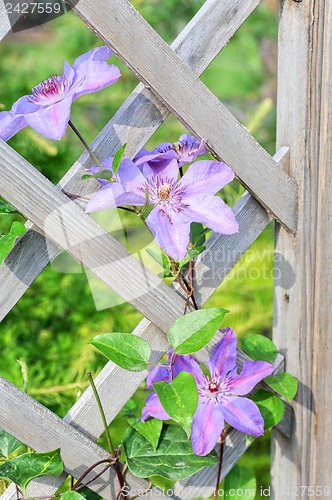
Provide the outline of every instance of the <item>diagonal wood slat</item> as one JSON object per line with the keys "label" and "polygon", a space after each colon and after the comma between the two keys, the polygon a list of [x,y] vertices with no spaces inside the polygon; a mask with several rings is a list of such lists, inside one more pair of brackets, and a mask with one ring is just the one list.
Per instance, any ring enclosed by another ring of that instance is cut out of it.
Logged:
{"label": "diagonal wood slat", "polygon": [[0,181],[0,193],[22,213],[44,231],[50,239],[60,247],[65,249],[80,262],[137,309],[146,317],[167,331],[173,321],[183,313],[184,301],[177,295],[154,274],[142,264],[120,244],[74,203],[58,190],[39,172],[2,140],[0,146],[0,165],[2,169],[2,175]]}
{"label": "diagonal wood slat", "polygon": [[[210,237],[207,243],[207,250],[198,259],[196,266],[196,281],[195,286],[198,292],[197,298],[200,306],[210,297],[214,290],[236,263],[251,244],[266,226],[270,220],[265,210],[247,193],[237,204],[234,210],[240,223],[240,231],[236,236],[236,242],[229,236],[214,234]],[[125,376],[126,384],[124,384],[124,371],[113,363],[109,362],[95,380],[101,398],[108,422],[112,421],[123,406],[143,381],[147,373],[136,374],[127,372]],[[96,439],[104,431],[91,390],[87,389],[83,395],[65,417],[65,421],[83,432],[91,438]],[[153,350],[152,363],[157,362],[162,354],[168,347],[165,335],[156,326],[144,319],[133,332],[149,341]],[[34,485],[34,495],[51,495],[62,482],[62,477],[50,485]],[[286,420],[281,429],[288,434],[291,421],[290,409]],[[7,492],[3,500],[15,499],[15,489]],[[234,449],[230,457],[232,464],[240,457],[243,449],[239,448],[235,461]],[[204,477],[207,483],[211,483],[211,473],[207,471]],[[200,360],[206,364],[206,351],[200,355]],[[110,394],[118,394],[115,401],[110,398]],[[279,358],[276,365],[281,369],[282,365]],[[225,466],[229,463],[225,457]],[[238,436],[233,439],[242,439]]]}
{"label": "diagonal wood slat", "polygon": [[181,60],[132,6],[127,0],[118,0],[114,3],[102,0],[96,4],[91,0],[80,0],[75,10],[88,26],[92,27],[101,39],[115,50],[119,56],[180,120],[184,125],[206,140],[209,148],[233,168],[240,180],[262,205],[292,233],[296,233],[297,217],[297,189],[295,181],[289,177],[282,168],[278,168],[272,158],[256,141],[250,134]]}
{"label": "diagonal wood slat", "polygon": [[[86,217],[77,206],[69,201],[43,178],[41,184],[47,199],[37,202],[33,208],[26,206],[28,198],[28,189],[34,189],[34,175],[39,190],[41,180],[32,167],[12,153],[8,155],[22,166],[29,167],[26,187],[19,185],[25,200],[19,200],[11,187],[3,188],[14,205],[24,208],[24,212],[36,222],[37,226],[31,225],[31,230],[19,241],[6,261],[7,266],[5,276],[6,282],[11,284],[16,291],[14,300],[10,307],[15,303],[45,266],[51,257],[57,253],[57,247],[66,244],[64,235],[57,232],[56,245],[45,239],[38,225],[44,230],[43,216],[53,215],[52,210],[64,203],[68,204],[65,211],[61,211],[62,223],[74,233],[70,235],[78,245],[82,243],[80,231],[76,231],[75,223],[68,225],[72,216],[79,224],[83,219],[83,229],[88,228],[94,240],[80,248],[76,246],[69,250],[89,267],[93,266],[93,259],[85,260],[86,252],[91,258],[93,250],[101,248],[105,251],[107,245],[112,244],[113,258],[124,258],[124,249],[106,234],[96,224],[85,221]],[[173,45],[179,54],[192,68],[198,75],[218,52],[259,1],[249,1],[246,6],[241,6],[241,2],[208,0],[197,15],[184,30]],[[209,239],[209,249],[198,260],[196,271],[197,276],[195,285],[199,304],[203,304],[271,219],[266,212],[248,193],[238,203],[234,209],[241,224],[240,234],[229,237],[214,235]],[[167,110],[150,91],[140,85],[96,140],[93,146],[97,153],[104,152],[108,157],[124,142],[129,141],[129,149],[131,156],[135,154],[168,114]],[[156,362],[167,349],[168,345],[163,332],[182,311],[183,302],[173,291],[158,285],[154,277],[149,275],[152,285],[156,287],[147,299],[128,300],[157,324],[152,323],[145,319],[139,324],[134,333],[148,339],[153,347]],[[55,433],[61,429],[69,435],[74,427],[93,439],[99,436],[102,430],[91,394],[88,389],[66,417],[64,423],[53,414],[47,415],[43,424],[47,428],[53,421]],[[147,375],[142,373],[142,381],[137,374],[123,384],[123,371],[109,362],[96,380],[103,400],[111,401],[109,395],[121,386],[121,397],[116,407],[107,403],[106,414],[110,422]],[[292,180],[277,169],[277,163],[283,164],[288,159],[283,150],[274,161],[256,144],[254,151],[256,159],[261,156],[260,168],[267,163],[270,169],[277,172],[277,181],[279,187],[288,186],[290,194],[295,187]],[[90,185],[81,186],[81,165],[92,165],[89,158],[85,153],[64,178],[61,184],[68,190],[78,192]],[[230,468],[246,449],[238,439],[242,436],[237,432],[229,438],[236,445],[232,451],[228,439],[225,452],[225,466]],[[63,481],[62,477],[53,479],[50,484],[34,481],[32,487],[35,495],[51,495]],[[198,483],[207,485],[203,492],[207,493],[211,478],[212,468],[192,479]],[[177,485],[175,499],[179,493],[182,500],[198,494],[190,495],[189,481]],[[17,272],[27,267],[28,259],[40,259],[42,263],[26,272],[24,282],[20,279],[23,275]],[[111,278],[116,278],[116,271],[107,269],[106,275],[99,268],[96,273],[112,286]],[[19,265],[16,261],[20,246],[25,249],[28,241],[31,247],[22,256]],[[167,301],[161,304],[161,311],[156,310],[154,291],[158,291],[157,299],[163,298]],[[221,155],[214,146],[215,135],[208,134],[208,143],[217,154]],[[196,126],[197,116],[193,116],[193,122],[188,122],[198,135],[203,135]],[[172,111],[168,100],[160,91],[156,92]],[[225,15],[221,29],[216,13]],[[10,487],[2,498],[13,498]],[[8,312],[8,306],[2,305],[0,296],[0,311]],[[0,144],[0,153],[6,153],[8,146]],[[14,165],[10,163],[9,174],[18,171]],[[130,260],[130,266],[138,273],[137,264]],[[288,432],[290,423],[288,413],[288,420],[284,426],[284,431]],[[89,446],[97,446],[83,435],[83,442],[89,441]],[[47,227],[46,234],[54,236],[53,229]],[[122,286],[116,285],[121,295],[126,292]],[[124,273],[120,262],[116,261],[116,268]],[[74,448],[76,440],[80,439],[77,434],[71,443]],[[200,360],[206,360],[206,352],[202,352]],[[118,1],[118,7],[122,8],[126,2]],[[83,10],[89,4],[88,0],[84,0]],[[106,494],[105,498],[111,498],[108,487]],[[252,138],[246,133],[239,138]],[[187,116],[180,118],[186,124]],[[7,155],[3,154],[3,167]],[[155,310],[152,314],[147,313],[151,308]],[[281,370],[282,361],[278,360],[279,368]],[[143,76],[139,73],[143,81],[149,81]],[[99,492],[103,491],[104,486],[100,486]],[[78,468],[73,475],[79,475]],[[222,256],[222,264],[220,264],[220,252]],[[0,36],[3,31],[0,23]],[[145,484],[138,480],[137,485]],[[206,24],[198,21],[200,17]],[[288,221],[281,221],[287,226]],[[192,47],[196,42],[196,50]],[[207,51],[203,50],[206,43]],[[200,45],[200,39],[205,42]],[[44,442],[48,439],[44,435]],[[99,449],[99,453],[105,453]]]}
{"label": "diagonal wood slat", "polygon": [[[230,38],[261,0],[250,0],[244,6],[231,0],[226,0],[222,3],[218,0],[207,0],[207,1],[173,43],[172,48],[180,54],[184,61],[198,74],[204,70],[215,56],[226,44]],[[115,151],[124,143],[128,142],[127,153],[132,158],[151,136],[169,114],[165,107],[156,99],[150,91],[140,84],[131,95],[95,140],[92,147],[99,158],[104,158],[114,155]],[[0,268],[0,281],[3,285],[0,289],[0,321],[7,314],[48,263],[50,259],[54,258],[58,250],[56,246],[39,234],[37,227],[29,224],[30,229],[16,244],[4,263]],[[81,181],[81,166],[87,167],[93,165],[89,156],[85,152],[64,177],[60,183],[62,188],[72,192],[84,195],[91,187]],[[213,33],[210,27],[214,29]]]}
{"label": "diagonal wood slat", "polygon": [[[97,462],[109,457],[109,453],[87,437],[66,423],[52,412],[37,402],[5,379],[0,376],[0,399],[2,403],[1,420],[1,427],[10,433],[16,434],[17,438],[39,452],[43,452],[60,447],[62,459],[66,466],[66,472],[78,479],[90,466]],[[114,500],[119,490],[116,474],[112,468],[91,484],[89,488],[96,492],[107,500]],[[130,474],[125,475],[131,488],[143,490],[146,488],[147,482]],[[33,488],[28,487],[29,496],[40,496],[40,491],[33,493]],[[56,481],[60,478],[51,478],[51,483]],[[58,488],[53,485],[53,493]],[[99,472],[103,467],[94,471]],[[150,498],[155,498],[153,493]],[[91,479],[94,475],[86,479]]]}

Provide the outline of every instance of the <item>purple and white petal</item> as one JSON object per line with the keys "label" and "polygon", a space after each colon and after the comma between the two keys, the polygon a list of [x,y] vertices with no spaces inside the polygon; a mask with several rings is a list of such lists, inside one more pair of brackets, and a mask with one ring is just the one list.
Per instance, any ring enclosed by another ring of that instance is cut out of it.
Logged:
{"label": "purple and white petal", "polygon": [[145,196],[144,185],[146,184],[146,180],[138,167],[131,159],[127,158],[123,158],[120,164],[117,174],[120,182],[125,186],[126,190],[134,193],[138,196],[141,197],[141,201],[143,201],[143,206],[145,203]]}
{"label": "purple and white petal", "polygon": [[193,449],[196,455],[204,456],[205,455],[212,451],[217,442],[224,427],[224,423],[223,410],[221,405],[217,404],[212,400],[200,398],[198,403],[198,407],[194,416],[193,421],[191,440]]}
{"label": "purple and white petal", "polygon": [[149,374],[146,380],[146,389],[152,389],[152,385],[157,382],[162,381],[168,382],[168,383],[172,381],[172,376],[171,371],[168,365],[162,364],[152,369],[152,370]]}
{"label": "purple and white petal", "polygon": [[70,117],[71,106],[72,102],[72,97],[67,97],[67,98],[59,102],[46,107],[42,107],[37,111],[33,113],[29,113],[24,115],[28,125],[47,138],[54,140],[58,140],[62,138],[66,131]]}
{"label": "purple and white petal", "polygon": [[203,160],[195,163],[189,167],[181,180],[181,185],[185,188],[186,196],[193,197],[204,195],[213,195],[216,193],[228,183],[232,181],[234,177],[234,173],[225,163],[213,161]]}
{"label": "purple and white petal", "polygon": [[[179,174],[179,169],[177,161],[178,160],[172,159],[168,161],[166,168],[159,171],[152,169],[152,174],[147,177],[148,180],[152,178],[154,179],[154,182],[166,183],[170,184],[174,184],[177,182]],[[143,167],[143,173],[145,173],[145,167]]]}
{"label": "purple and white petal", "polygon": [[5,141],[7,141],[22,129],[26,127],[27,125],[25,118],[22,116],[18,116],[13,113],[9,111],[4,111],[0,113],[0,138]]}
{"label": "purple and white petal", "polygon": [[154,237],[161,248],[172,258],[178,260],[182,260],[186,255],[190,237],[190,224],[182,224],[177,213],[172,210],[170,214],[171,220],[167,214],[163,212],[160,206],[158,206],[153,209],[148,217],[147,216],[146,222]]}
{"label": "purple and white petal", "polygon": [[156,418],[160,420],[169,420],[170,418],[162,406],[158,397],[156,393],[152,392],[148,397],[146,401],[146,405],[143,407],[142,411],[141,420],[144,421],[149,417]]}
{"label": "purple and white petal", "polygon": [[232,377],[232,381],[229,385],[230,392],[236,395],[244,395],[249,393],[256,385],[258,383],[267,376],[271,375],[274,370],[274,366],[270,363],[263,361],[248,361],[244,363],[243,368],[240,374],[237,374]]}
{"label": "purple and white petal", "polygon": [[112,55],[112,51],[107,46],[103,46],[89,51],[76,59],[73,66],[75,73],[75,78],[72,85],[75,86],[74,100],[85,94],[88,94],[102,89],[116,82],[121,75],[118,67],[114,65],[111,65],[106,62]]}
{"label": "purple and white petal", "polygon": [[209,195],[205,196],[201,196],[189,198],[190,197],[183,196],[182,202],[187,206],[181,213],[182,222],[199,222],[206,225],[209,228],[216,232],[223,234],[233,234],[239,231],[239,225],[231,208],[226,205],[220,197],[216,196]]}
{"label": "purple and white petal", "polygon": [[176,355],[174,364],[172,366],[172,375],[173,379],[182,371],[188,372],[193,375],[197,383],[202,383],[204,380],[204,375],[201,369],[199,364],[192,356],[188,355]]}
{"label": "purple and white petal", "polygon": [[235,396],[225,396],[223,400],[223,414],[226,422],[236,429],[244,433],[254,436],[261,436],[264,432],[264,421],[260,412],[256,404],[249,399]]}
{"label": "purple and white petal", "polygon": [[223,337],[216,345],[213,350],[212,354],[209,360],[209,368],[212,376],[223,378],[231,371],[236,367],[237,345],[237,340],[235,332],[231,328],[227,328],[223,330],[225,332]]}
{"label": "purple and white petal", "polygon": [[209,151],[205,148],[205,144],[204,139],[200,142],[194,137],[187,134],[183,134],[179,139],[180,147],[178,150],[178,155],[179,167],[186,163],[191,162],[195,160],[197,156],[206,154]]}
{"label": "purple and white petal", "polygon": [[[149,161],[148,163],[143,163],[140,167],[143,173],[143,174],[146,178],[152,176],[161,176],[162,174],[166,175],[164,174],[169,171],[168,170],[170,163],[174,161],[174,158],[169,158]],[[176,161],[177,167],[177,176],[178,174],[178,165]]]}
{"label": "purple and white petal", "polygon": [[139,205],[141,206],[145,204],[145,199],[142,203],[142,198],[131,192],[127,192],[123,185],[119,183],[111,182],[106,185],[94,194],[88,203],[85,210],[88,214],[95,211],[126,205]]}

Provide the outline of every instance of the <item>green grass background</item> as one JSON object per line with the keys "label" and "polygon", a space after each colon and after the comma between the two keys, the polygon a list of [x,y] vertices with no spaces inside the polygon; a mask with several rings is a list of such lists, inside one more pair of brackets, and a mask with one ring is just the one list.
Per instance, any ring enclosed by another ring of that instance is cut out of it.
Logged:
{"label": "green grass background", "polygon": [[[29,368],[29,393],[60,416],[64,416],[87,385],[86,370],[97,374],[105,363],[105,359],[86,343],[96,334],[112,331],[131,332],[142,317],[128,303],[97,312],[86,275],[80,266],[73,266],[73,273],[60,273],[56,265],[49,265],[0,325],[0,374],[22,388],[23,384],[18,358],[24,360]],[[204,73],[201,79],[251,131],[262,145],[273,155],[275,148],[275,75],[277,20],[276,13],[263,2]],[[0,46],[0,110],[9,110],[13,102],[24,94],[29,94],[32,87],[53,74],[61,74],[64,58],[71,63],[82,53],[101,44],[94,34],[71,12],[36,29],[9,36]],[[273,291],[273,227],[269,226],[263,233],[212,297],[207,305],[225,307],[231,311],[225,322],[234,328],[240,337],[254,333],[271,335]],[[10,140],[9,144],[34,165],[54,183],[58,182],[83,150],[82,145],[69,129],[61,142],[49,141],[27,127]],[[114,60],[121,68],[122,76],[119,82],[107,89],[81,98],[73,104],[72,119],[89,142],[93,139],[139,82],[123,64]],[[203,0],[136,0],[132,2],[167,42],[171,42],[202,4]],[[269,486],[269,432],[264,438],[256,441],[239,463],[255,469],[258,486]],[[161,141],[176,141],[186,129],[173,117],[169,117],[146,146],[154,147]],[[243,189],[234,181],[225,191],[226,200],[232,205]],[[118,418],[111,427],[115,442],[120,442],[126,419]],[[15,218],[19,220],[20,216],[0,216],[0,231],[6,232]],[[143,403],[143,388],[134,396],[138,412]]]}

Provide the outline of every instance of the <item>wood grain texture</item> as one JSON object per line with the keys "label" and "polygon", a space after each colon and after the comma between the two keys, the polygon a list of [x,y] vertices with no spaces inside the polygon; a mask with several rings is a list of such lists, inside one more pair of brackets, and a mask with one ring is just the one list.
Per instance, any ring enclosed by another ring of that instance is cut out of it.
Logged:
{"label": "wood grain texture", "polygon": [[[272,445],[272,487],[271,498],[278,500],[282,498],[293,499],[298,488],[302,485],[312,485],[315,497],[320,496],[315,487],[332,487],[332,465],[330,454],[332,443],[331,411],[332,407],[329,385],[332,378],[332,369],[329,357],[332,346],[330,297],[332,290],[330,275],[331,264],[330,233],[332,214],[331,184],[332,140],[332,5],[330,1],[308,0],[302,3],[282,2],[279,35],[279,56],[277,141],[290,147],[290,173],[299,182],[299,221],[297,238],[292,238],[281,228],[277,227],[274,329],[274,341],[286,358],[286,369],[299,378],[299,389],[294,406],[294,428],[291,439],[286,439],[275,430]],[[308,490],[303,496],[309,496]]]}
{"label": "wood grain texture", "polygon": [[[226,44],[232,35],[259,2],[255,0],[248,1],[245,6],[236,4],[231,0],[220,2],[216,0],[207,0],[190,23],[184,29],[173,43],[172,48],[180,54],[186,64],[199,74],[206,68],[213,58]],[[106,158],[113,155],[122,144],[127,143],[126,155],[133,157],[157,129],[169,113],[162,103],[148,90],[141,83],[120,108],[91,145],[93,150],[99,158]],[[27,233],[16,244],[0,269],[0,320],[2,320],[46,266],[49,259],[53,259],[57,253],[57,247],[51,242],[39,235],[37,226],[30,224]],[[81,182],[82,168],[87,168],[93,165],[89,155],[85,152],[72,167],[60,182],[60,187],[70,192],[85,195],[100,187],[97,182]],[[210,26],[215,28],[213,32],[209,30],[202,30],[203,26]],[[21,250],[28,246],[27,251]]]}
{"label": "wood grain texture", "polygon": [[[16,434],[17,438],[39,452],[45,452],[61,447],[61,457],[65,464],[67,473],[78,479],[93,464],[110,456],[107,452],[86,436],[78,431],[46,408],[5,379],[0,376],[1,428],[12,434]],[[95,481],[88,487],[107,500],[114,500],[119,492],[119,487],[115,472],[112,468]],[[33,498],[40,495],[44,485],[56,491],[56,483],[64,479],[64,474],[59,478],[48,478],[43,481],[33,481],[28,488],[28,497]],[[126,478],[130,487],[134,489],[144,490],[147,484],[145,480],[134,477],[129,473]],[[95,473],[100,472],[103,467],[95,468]],[[9,498],[10,491],[1,498]],[[151,498],[159,498],[152,491]],[[91,479],[95,474],[87,476],[87,480]]]}
{"label": "wood grain texture", "polygon": [[167,331],[176,318],[183,313],[184,301],[177,295],[153,273],[141,263],[110,235],[62,193],[49,181],[9,146],[1,140],[0,145],[0,165],[2,169],[2,174],[0,180],[0,194],[12,204],[23,214],[37,225],[58,246],[66,250],[77,260],[141,312],[145,317],[158,324],[161,329]]}
{"label": "wood grain texture", "polygon": [[146,22],[127,0],[117,0],[113,2],[102,0],[96,4],[90,0],[80,0],[75,10],[80,16],[98,35],[102,40],[113,48],[117,54],[164,103],[182,123],[200,137],[205,139],[210,149],[232,167],[240,180],[268,211],[294,233],[297,225],[297,185],[274,161],[249,133],[195,75]]}
{"label": "wood grain texture", "polygon": [[[200,255],[197,260],[196,268],[198,300],[201,305],[210,297],[214,290],[266,226],[270,220],[266,212],[257,201],[252,198],[249,194],[245,194],[233,209],[240,224],[240,233],[233,237],[214,234],[208,239],[206,252]],[[101,398],[108,422],[112,421],[120,410],[146,377],[147,372],[134,373],[125,371],[110,361],[96,378],[96,384]],[[89,387],[66,416],[64,421],[94,440],[104,431],[92,392]],[[137,327],[133,333],[142,337],[150,342],[153,352],[151,360],[152,363],[158,362],[160,358],[168,348],[168,342],[162,331],[152,323],[145,319]],[[57,481],[52,479],[52,485],[38,483],[38,495],[51,495],[61,483],[62,477]],[[15,489],[8,490],[5,499],[15,499]],[[199,355],[200,360],[206,363],[208,350],[204,350]],[[283,368],[283,360],[279,357],[276,363],[277,371]],[[223,262],[220,256],[226,253],[227,257]],[[242,448],[238,449],[237,460],[241,455]],[[110,394],[118,394],[115,399],[110,398]],[[234,449],[231,458],[234,460]],[[232,244],[232,238],[234,238],[234,248]],[[286,422],[286,430],[290,424]],[[211,481],[207,475],[206,481]],[[225,468],[229,462],[225,461]],[[246,358],[242,356],[242,362]]]}

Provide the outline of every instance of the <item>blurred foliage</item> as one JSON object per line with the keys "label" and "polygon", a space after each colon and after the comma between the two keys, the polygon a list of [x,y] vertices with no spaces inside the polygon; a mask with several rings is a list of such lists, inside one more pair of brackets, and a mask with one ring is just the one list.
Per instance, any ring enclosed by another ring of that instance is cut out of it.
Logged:
{"label": "blurred foliage", "polygon": [[[105,363],[105,359],[86,342],[97,334],[112,331],[131,332],[142,317],[129,304],[122,304],[110,309],[96,311],[87,276],[80,266],[74,266],[71,274],[60,273],[57,265],[47,267],[1,324],[0,349],[0,374],[23,388],[21,369],[16,360],[21,358],[29,367],[29,394],[63,417],[87,385],[86,370],[98,373]],[[274,67],[277,18],[263,3],[249,18],[203,75],[203,81],[252,132],[258,140],[270,153],[274,153],[275,135],[275,78]],[[71,64],[81,53],[101,44],[94,34],[71,12],[49,24],[10,36],[0,46],[0,110],[8,110],[21,95],[30,93],[32,87],[53,74],[61,74],[64,58]],[[252,333],[270,335],[272,322],[273,280],[273,226],[270,225],[239,263],[209,301],[208,305],[231,309],[224,323],[232,326],[240,336]],[[58,182],[84,149],[70,129],[60,142],[49,141],[27,127],[9,141],[10,145],[33,164],[54,183]],[[120,66],[122,74],[120,81],[108,89],[81,98],[73,104],[72,119],[87,140],[91,142],[138,83],[126,66],[114,58],[112,62]],[[201,0],[132,0],[133,4],[167,42],[171,42],[204,2]],[[241,459],[240,464],[254,467],[258,477],[258,484],[267,487],[269,483],[269,441],[267,437],[254,442],[249,452]],[[148,147],[154,147],[161,141],[176,141],[185,130],[175,118],[170,116],[148,143]],[[226,201],[233,204],[243,191],[236,180],[224,190]],[[114,441],[119,443],[126,424],[125,417],[117,418],[111,428]],[[23,220],[19,215],[0,216],[0,231],[7,232],[12,220]],[[143,388],[135,394],[136,408],[134,413],[138,414],[143,404]]]}

